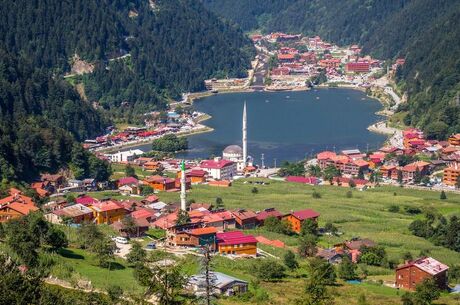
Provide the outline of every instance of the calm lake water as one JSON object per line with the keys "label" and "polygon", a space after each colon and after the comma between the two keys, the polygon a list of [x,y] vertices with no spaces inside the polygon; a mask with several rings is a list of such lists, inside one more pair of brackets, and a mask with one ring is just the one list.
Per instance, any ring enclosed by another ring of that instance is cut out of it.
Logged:
{"label": "calm lake water", "polygon": [[198,111],[208,113],[213,117],[203,123],[211,127],[215,131],[189,137],[189,150],[178,157],[191,158],[207,158],[212,155],[221,155],[224,148],[229,145],[234,144],[242,145],[242,120],[243,102],[247,101],[248,133],[248,153],[254,158],[256,163],[260,164],[261,154],[264,153],[265,165],[272,166],[276,158],[278,163],[283,160],[296,161],[326,149],[337,150],[358,148],[362,150],[377,148],[385,141],[386,137],[368,131],[367,127],[382,118],[374,113],[382,107],[377,100],[368,98],[363,92],[347,89],[318,89],[304,92],[264,92],[220,94],[204,98],[195,102],[193,107]]}

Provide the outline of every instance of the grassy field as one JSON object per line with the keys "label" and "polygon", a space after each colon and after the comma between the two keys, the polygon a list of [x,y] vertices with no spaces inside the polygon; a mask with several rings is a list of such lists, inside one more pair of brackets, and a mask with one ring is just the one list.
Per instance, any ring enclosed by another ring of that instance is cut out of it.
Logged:
{"label": "grassy field", "polygon": [[[311,208],[321,213],[319,222],[320,226],[332,221],[344,235],[337,237],[321,237],[320,246],[326,247],[353,237],[371,238],[386,249],[389,259],[401,262],[403,253],[410,251],[414,257],[418,256],[421,250],[427,251],[435,258],[449,265],[460,265],[460,254],[445,248],[436,246],[424,239],[411,235],[407,226],[415,219],[423,216],[404,214],[404,207],[416,207],[422,209],[434,209],[446,216],[460,214],[460,195],[448,194],[448,200],[439,200],[439,192],[411,190],[395,187],[381,187],[361,192],[354,190],[352,198],[347,198],[346,194],[349,189],[331,186],[309,186],[300,184],[271,181],[269,185],[257,185],[258,193],[254,195],[251,191],[254,185],[237,180],[231,188],[217,188],[204,185],[194,186],[187,198],[199,202],[214,203],[217,196],[222,198],[226,208],[246,208],[256,210],[272,207],[286,213],[292,210]],[[370,304],[399,304],[400,295],[398,291],[378,284],[366,283],[355,285],[343,283],[333,291],[339,295],[336,299],[336,304],[357,304],[357,295],[365,294]],[[270,300],[267,304],[286,304],[301,291],[303,280],[293,276],[281,282],[260,284],[270,294]],[[250,281],[254,279],[246,261],[231,261],[220,257],[215,263],[215,269]],[[269,232],[261,228],[247,232],[273,239],[279,239],[285,242],[288,248],[296,249],[297,241],[295,237]],[[394,270],[377,267],[367,267],[370,280],[394,280]],[[178,202],[179,193],[159,193],[160,200],[167,202]],[[286,250],[260,245],[262,249],[281,257]],[[459,304],[450,296],[444,296],[437,304]],[[228,300],[223,300],[221,304],[244,304],[233,298]],[[387,211],[392,204],[400,207],[401,212],[395,213]],[[316,199],[312,197],[313,191],[319,192],[322,198]]]}

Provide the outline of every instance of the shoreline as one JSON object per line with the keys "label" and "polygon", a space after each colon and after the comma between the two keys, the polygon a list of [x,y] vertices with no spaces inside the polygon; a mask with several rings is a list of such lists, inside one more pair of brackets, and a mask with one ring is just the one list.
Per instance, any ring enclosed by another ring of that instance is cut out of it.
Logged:
{"label": "shoreline", "polygon": [[[367,127],[367,130],[374,133],[386,135],[388,139],[383,143],[397,144],[399,140],[399,134],[401,130],[387,126],[387,123],[392,114],[386,113],[388,105],[380,98],[368,94],[366,89],[358,86],[342,84],[339,84],[335,87],[330,87],[324,84],[311,88],[300,88],[288,89],[280,91],[276,90],[268,90],[264,89],[262,92],[274,93],[279,92],[290,92],[309,91],[315,88],[322,89],[344,89],[357,90],[366,94],[367,97],[373,98],[380,102],[383,108],[374,114],[387,117],[385,119],[377,122]],[[255,90],[248,88],[220,91],[216,93],[213,93],[209,91],[204,91],[188,94],[184,102],[190,103],[189,107],[191,107],[195,101],[211,96],[220,94],[241,93],[247,93],[256,92]],[[177,137],[186,137],[211,132],[215,129],[201,123],[212,118],[213,117],[206,113],[198,118],[197,121],[199,128],[193,131],[176,133]],[[99,150],[97,152],[110,153],[128,148],[132,148],[145,145],[153,142],[156,139],[148,139],[135,143],[130,143],[126,144]]]}

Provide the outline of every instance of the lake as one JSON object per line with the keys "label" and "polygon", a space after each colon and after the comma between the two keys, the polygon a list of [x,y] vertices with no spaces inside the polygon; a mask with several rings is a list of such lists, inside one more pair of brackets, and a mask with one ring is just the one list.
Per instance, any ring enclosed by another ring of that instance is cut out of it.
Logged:
{"label": "lake", "polygon": [[258,92],[218,94],[195,101],[193,107],[198,111],[210,114],[212,118],[203,123],[213,128],[213,132],[200,134],[189,137],[189,150],[177,157],[188,158],[207,158],[212,155],[221,155],[224,148],[229,145],[234,144],[242,145],[242,120],[243,102],[247,101],[248,133],[248,154],[254,158],[256,163],[260,164],[261,154],[264,154],[265,166],[273,166],[276,158],[278,165],[281,160],[297,161],[323,150],[338,150],[359,148],[363,151],[380,147],[385,140],[385,136],[369,132],[366,128],[382,118],[374,113],[381,109],[381,104],[375,99],[368,98],[362,91],[347,89],[315,89],[310,91],[284,92]]}

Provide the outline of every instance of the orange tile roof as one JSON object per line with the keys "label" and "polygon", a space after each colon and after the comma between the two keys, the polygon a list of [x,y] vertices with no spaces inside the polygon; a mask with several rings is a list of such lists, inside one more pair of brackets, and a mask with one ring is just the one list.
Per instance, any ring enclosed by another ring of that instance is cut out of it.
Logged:
{"label": "orange tile roof", "polygon": [[191,230],[191,235],[204,235],[217,233],[217,229],[214,227],[205,227],[203,228],[199,228]]}
{"label": "orange tile roof", "polygon": [[39,210],[39,208],[32,204],[26,204],[18,202],[13,202],[5,206],[6,207],[16,211],[20,213],[21,214],[26,215],[32,212]]}

